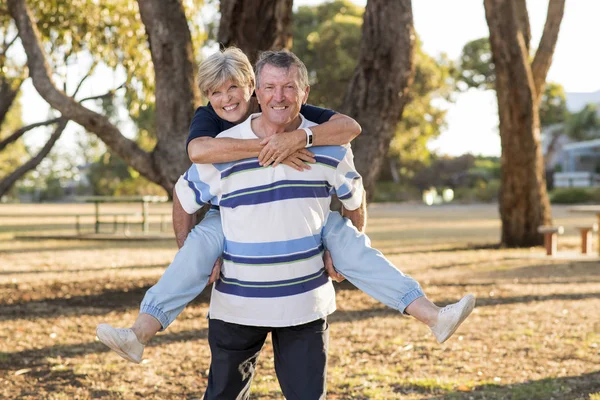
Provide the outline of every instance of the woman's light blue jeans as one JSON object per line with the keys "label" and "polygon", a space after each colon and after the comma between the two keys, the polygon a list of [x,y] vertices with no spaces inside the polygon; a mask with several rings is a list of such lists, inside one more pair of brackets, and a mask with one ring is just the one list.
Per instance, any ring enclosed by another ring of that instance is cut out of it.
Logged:
{"label": "woman's light blue jeans", "polygon": [[[348,219],[343,218],[338,212],[331,212],[322,231],[322,237],[325,247],[330,251],[336,270],[356,287],[377,300],[392,308],[404,313],[406,307],[414,300],[424,295],[418,282],[400,271],[377,250],[372,248],[368,236],[357,231]],[[219,211],[211,209],[204,218],[190,233],[175,257],[158,282],[148,290],[141,304],[140,312],[150,314],[158,320],[164,330],[173,322],[187,304],[203,291],[206,286],[216,260],[222,254],[224,238]]]}

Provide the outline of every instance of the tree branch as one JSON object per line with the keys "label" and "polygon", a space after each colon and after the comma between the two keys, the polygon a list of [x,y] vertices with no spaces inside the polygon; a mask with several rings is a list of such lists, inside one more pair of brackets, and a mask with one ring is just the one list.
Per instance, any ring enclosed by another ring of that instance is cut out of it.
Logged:
{"label": "tree branch", "polygon": [[11,187],[24,175],[28,172],[36,168],[39,164],[47,155],[50,151],[63,132],[69,120],[63,118],[58,119],[59,124],[54,131],[45,145],[37,155],[18,168],[0,182],[0,197],[10,190]]}
{"label": "tree branch", "polygon": [[103,94],[86,97],[79,100],[77,102],[81,103],[85,101],[102,99],[104,98],[113,96],[118,89],[124,88],[126,83],[124,81],[124,83],[117,87]]}
{"label": "tree branch", "polygon": [[515,5],[513,9],[515,14],[515,18],[522,33],[527,50],[528,52],[530,48],[531,36],[531,32],[529,18],[526,4],[526,0],[514,0]]}
{"label": "tree branch", "polygon": [[95,61],[88,71],[83,77],[78,84],[73,93],[71,97],[75,98],[77,94],[81,88],[84,82],[91,76],[97,65],[97,64]]}
{"label": "tree branch", "polygon": [[12,105],[23,82],[22,79],[9,80],[4,77],[0,78],[0,125],[2,121],[3,121]]}
{"label": "tree branch", "polygon": [[40,44],[39,33],[33,21],[33,17],[24,0],[8,0],[8,6],[9,12],[16,23],[22,43],[26,53],[30,73],[34,86],[40,95],[54,108],[61,112],[62,116],[79,124],[89,131],[95,133],[103,142],[120,156],[132,167],[151,180],[155,180],[158,173],[155,169],[151,155],[142,150],[135,142],[123,136],[117,127],[111,123],[107,117],[86,108],[63,92],[57,89],[51,78],[50,70],[47,61]]}
{"label": "tree branch", "polygon": [[22,136],[27,132],[37,127],[50,125],[62,121],[64,118],[55,118],[46,121],[34,123],[20,128],[13,133],[5,139],[0,142],[0,153],[8,145],[14,142]]}
{"label": "tree branch", "polygon": [[565,5],[565,0],[549,0],[547,16],[542,36],[532,64],[532,72],[537,104],[542,96],[548,71],[551,65],[561,23],[563,18]]}
{"label": "tree branch", "polygon": [[6,55],[6,53],[8,50],[15,42],[18,38],[18,35],[16,35],[13,39],[4,43],[4,46],[1,52],[0,53],[0,57],[2,57]]}

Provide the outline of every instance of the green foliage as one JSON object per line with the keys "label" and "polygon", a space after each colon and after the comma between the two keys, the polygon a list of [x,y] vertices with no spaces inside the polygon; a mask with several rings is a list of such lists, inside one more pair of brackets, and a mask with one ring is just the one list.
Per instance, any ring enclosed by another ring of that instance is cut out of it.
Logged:
{"label": "green foliage", "polygon": [[[294,14],[293,51],[308,65],[311,82],[311,90],[309,100],[312,104],[335,109],[340,107],[357,62],[360,48],[361,29],[364,9],[346,0],[336,0],[316,6],[303,6]],[[429,139],[438,136],[445,123],[445,111],[435,103],[435,99],[448,99],[451,90],[452,64],[443,57],[436,60],[423,52],[418,41],[415,58],[416,68],[415,80],[410,92],[412,99],[405,109],[395,137],[391,144],[389,156],[400,160],[400,170],[409,175],[413,172],[415,166],[427,162],[429,155],[426,145]]]}
{"label": "green foliage", "polygon": [[309,67],[309,77],[311,81],[311,89],[309,101],[313,104],[336,109],[340,107],[346,90],[357,62],[359,54],[363,9],[345,0],[339,0],[315,6],[301,6],[294,15],[293,46],[292,50]]}
{"label": "green foliage", "polygon": [[377,181],[375,192],[372,202],[393,202],[416,201],[420,201],[421,197],[420,191],[415,187],[411,185],[386,181]]}
{"label": "green foliage", "polygon": [[600,137],[600,119],[597,114],[598,105],[588,104],[585,108],[578,112],[571,115],[566,122],[565,128],[567,135],[575,140],[581,141],[595,139]]}
{"label": "green foliage", "polygon": [[590,203],[595,203],[600,202],[600,189],[594,188],[556,188],[550,194],[550,202],[557,204],[567,204]]}
{"label": "green foliage", "polygon": [[481,202],[487,203],[497,201],[501,184],[499,179],[494,179],[490,180],[480,180],[476,181],[475,185],[471,187],[457,187],[454,191],[455,201],[466,203]]}
{"label": "green foliage", "polygon": [[[491,90],[495,89],[495,82],[496,78],[490,43],[488,38],[480,38],[467,43],[463,48],[460,59],[458,71],[456,72],[457,80],[457,88],[460,90],[466,90],[470,88],[474,88],[486,90]],[[558,83],[548,82],[545,87],[544,93],[542,97],[539,111],[540,123],[542,127],[566,121],[569,114],[567,110],[564,88]]]}
{"label": "green foliage", "polygon": [[542,97],[539,112],[540,122],[543,127],[554,124],[563,123],[569,118],[569,114],[566,103],[566,97],[564,89],[560,84],[553,82],[548,82],[545,87],[545,91]]}
{"label": "green foliage", "polygon": [[459,81],[463,83],[463,88],[467,88],[494,89],[495,81],[495,68],[493,63],[490,43],[488,38],[481,38],[467,43],[463,48],[459,63],[460,67],[459,74]]}

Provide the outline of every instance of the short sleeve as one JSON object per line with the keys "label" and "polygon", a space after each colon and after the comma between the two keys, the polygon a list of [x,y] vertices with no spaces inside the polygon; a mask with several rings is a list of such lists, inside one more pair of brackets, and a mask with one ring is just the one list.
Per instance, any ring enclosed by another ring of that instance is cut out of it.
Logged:
{"label": "short sleeve", "polygon": [[300,112],[306,119],[315,123],[320,124],[329,121],[332,116],[336,114],[336,112],[332,110],[319,107],[307,104],[302,106]]}
{"label": "short sleeve", "polygon": [[183,209],[189,214],[193,214],[205,204],[210,203],[217,206],[220,195],[220,172],[211,164],[193,164],[179,179],[175,186],[175,191]]}
{"label": "short sleeve", "polygon": [[190,125],[188,137],[186,143],[186,148],[189,143],[192,140],[199,137],[208,137],[215,138],[223,129],[221,122],[214,112],[212,112],[208,106],[202,106],[197,109]]}
{"label": "short sleeve", "polygon": [[364,190],[361,177],[356,170],[353,160],[353,154],[349,145],[344,157],[337,166],[333,183],[336,194],[346,209],[353,210],[359,208],[363,200],[364,194]]}

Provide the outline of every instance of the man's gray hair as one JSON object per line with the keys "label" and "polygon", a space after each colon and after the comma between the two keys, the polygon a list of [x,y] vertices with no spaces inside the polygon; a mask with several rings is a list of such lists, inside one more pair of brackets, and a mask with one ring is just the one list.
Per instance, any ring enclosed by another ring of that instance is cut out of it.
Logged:
{"label": "man's gray hair", "polygon": [[255,67],[256,83],[256,87],[260,88],[260,75],[263,68],[267,64],[288,70],[291,66],[296,66],[298,73],[298,83],[302,89],[306,88],[309,84],[308,73],[305,64],[292,52],[285,50],[279,51],[265,51],[261,53]]}

